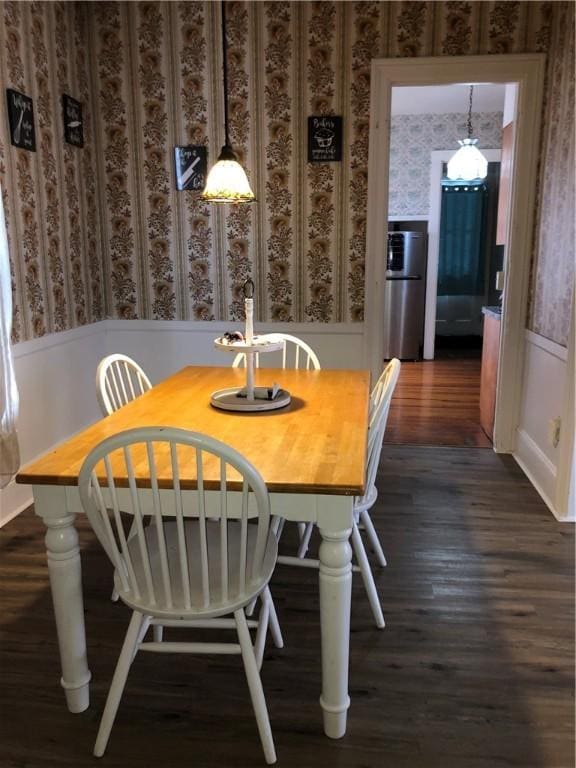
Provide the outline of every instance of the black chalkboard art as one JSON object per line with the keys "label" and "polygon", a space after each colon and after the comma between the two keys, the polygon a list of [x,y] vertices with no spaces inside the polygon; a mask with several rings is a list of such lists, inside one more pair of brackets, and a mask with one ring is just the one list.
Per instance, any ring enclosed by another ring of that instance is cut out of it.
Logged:
{"label": "black chalkboard art", "polygon": [[342,157],[342,116],[313,116],[308,118],[308,162],[324,162],[341,161]]}
{"label": "black chalkboard art", "polygon": [[205,146],[199,145],[192,145],[175,147],[175,166],[176,186],[177,190],[183,190],[200,191],[204,189],[206,183],[207,169],[207,150]]}
{"label": "black chalkboard art", "polygon": [[11,142],[13,146],[36,152],[34,121],[33,106],[32,98],[11,89],[7,89],[7,102]]}
{"label": "black chalkboard art", "polygon": [[83,134],[82,107],[80,102],[65,94],[62,95],[64,129],[64,137],[66,142],[77,147],[84,147]]}

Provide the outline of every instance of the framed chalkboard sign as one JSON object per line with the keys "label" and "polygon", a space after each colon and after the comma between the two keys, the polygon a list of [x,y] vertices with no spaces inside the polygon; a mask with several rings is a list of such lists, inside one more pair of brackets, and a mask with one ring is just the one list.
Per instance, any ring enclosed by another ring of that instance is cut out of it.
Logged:
{"label": "framed chalkboard sign", "polygon": [[308,162],[324,162],[341,161],[342,157],[342,116],[313,116],[308,118]]}
{"label": "framed chalkboard sign", "polygon": [[11,89],[7,89],[7,100],[10,135],[12,145],[31,151],[36,151],[33,106],[33,101],[30,97]]}
{"label": "framed chalkboard sign", "polygon": [[205,146],[199,145],[183,146],[175,147],[175,166],[176,186],[177,190],[185,190],[200,191],[204,189],[206,183],[207,169],[207,150]]}
{"label": "framed chalkboard sign", "polygon": [[82,107],[81,103],[64,93],[62,97],[64,128],[64,137],[66,142],[78,147],[83,147],[84,143],[83,138],[83,130]]}

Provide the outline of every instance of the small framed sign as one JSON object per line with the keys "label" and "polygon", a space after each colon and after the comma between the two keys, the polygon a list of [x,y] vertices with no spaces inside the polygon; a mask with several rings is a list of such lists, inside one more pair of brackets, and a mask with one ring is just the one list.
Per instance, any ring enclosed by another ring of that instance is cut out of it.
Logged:
{"label": "small framed sign", "polygon": [[308,118],[308,162],[329,162],[342,160],[342,116],[313,116]]}
{"label": "small framed sign", "polygon": [[33,99],[12,89],[7,89],[8,119],[9,117],[10,136],[12,145],[31,151],[36,151],[33,106]]}
{"label": "small framed sign", "polygon": [[80,102],[63,93],[62,99],[64,127],[64,137],[66,142],[77,147],[83,147],[83,131],[82,106]]}
{"label": "small framed sign", "polygon": [[175,147],[175,166],[176,186],[177,190],[185,190],[200,191],[204,189],[206,183],[207,169],[207,150],[205,146],[199,145],[183,146]]}

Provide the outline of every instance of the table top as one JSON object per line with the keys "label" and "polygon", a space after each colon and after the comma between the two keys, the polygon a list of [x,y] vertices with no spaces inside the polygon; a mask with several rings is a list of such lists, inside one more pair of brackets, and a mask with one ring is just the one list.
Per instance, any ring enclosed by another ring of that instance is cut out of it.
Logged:
{"label": "table top", "polygon": [[209,405],[212,392],[225,387],[244,386],[246,371],[227,367],[195,367],[189,366],[171,376],[113,414],[97,422],[61,444],[55,449],[23,468],[16,477],[17,482],[38,485],[76,485],[80,469],[87,454],[102,440],[125,429],[148,426],[176,427],[206,433],[236,448],[260,471],[270,492],[360,495],[364,493],[369,394],[369,372],[348,370],[300,370],[256,369],[255,385],[265,386],[277,382],[291,394],[292,401],[285,409],[267,412],[237,413],[218,410]]}

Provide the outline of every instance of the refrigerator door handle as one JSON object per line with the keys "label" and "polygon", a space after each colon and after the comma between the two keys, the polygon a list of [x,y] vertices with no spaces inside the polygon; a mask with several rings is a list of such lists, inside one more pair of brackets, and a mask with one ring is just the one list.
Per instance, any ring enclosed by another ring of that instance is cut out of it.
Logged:
{"label": "refrigerator door handle", "polygon": [[423,276],[419,275],[411,275],[409,276],[387,276],[386,279],[389,280],[395,281],[408,280],[421,280]]}

